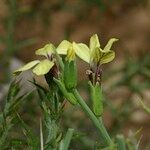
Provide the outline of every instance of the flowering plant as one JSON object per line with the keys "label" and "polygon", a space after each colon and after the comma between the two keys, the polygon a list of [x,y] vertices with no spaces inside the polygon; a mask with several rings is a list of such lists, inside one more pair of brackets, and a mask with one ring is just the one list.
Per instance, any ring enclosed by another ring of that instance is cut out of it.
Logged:
{"label": "flowering plant", "polygon": [[[70,42],[64,39],[56,48],[52,43],[47,44],[42,48],[35,51],[35,55],[40,55],[46,58],[43,60],[35,60],[28,63],[22,67],[14,71],[14,75],[18,75],[23,72],[32,69],[33,73],[37,75],[37,76],[44,75],[47,82],[49,86],[49,91],[44,91],[44,96],[51,102],[49,107],[46,102],[42,101],[41,106],[45,114],[45,119],[46,123],[50,125],[53,131],[52,138],[48,137],[45,143],[55,141],[50,147],[53,148],[64,150],[68,149],[71,140],[75,129],[69,129],[64,138],[61,132],[58,127],[58,120],[61,116],[64,103],[64,99],[71,103],[74,107],[78,106],[82,109],[98,131],[100,147],[101,149],[112,150],[116,149],[123,150],[125,149],[125,141],[122,135],[120,136],[116,136],[115,140],[111,138],[106,129],[103,123],[102,116],[104,111],[103,106],[103,98],[101,82],[102,76],[102,70],[101,66],[112,61],[115,57],[115,52],[111,49],[114,42],[119,40],[115,38],[111,38],[108,42],[104,48],[102,48],[97,34],[94,34],[90,39],[89,46],[83,43]],[[77,73],[76,58],[78,57],[89,64],[89,68],[86,72],[89,78],[90,95],[92,104],[92,106],[88,106],[79,93],[77,89]],[[34,82],[38,89],[39,97],[41,94],[39,87],[41,87]],[[42,141],[42,146],[44,145]]]}

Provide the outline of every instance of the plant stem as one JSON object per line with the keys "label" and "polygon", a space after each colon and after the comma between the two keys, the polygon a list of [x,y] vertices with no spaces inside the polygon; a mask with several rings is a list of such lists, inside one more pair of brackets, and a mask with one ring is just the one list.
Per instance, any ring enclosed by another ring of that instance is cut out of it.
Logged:
{"label": "plant stem", "polygon": [[69,128],[67,132],[65,137],[61,142],[59,150],[68,150],[69,148],[70,143],[74,132],[74,129],[70,128]]}
{"label": "plant stem", "polygon": [[44,145],[43,140],[43,135],[42,124],[42,120],[40,118],[40,138],[41,150],[44,150],[44,146],[42,145]]}
{"label": "plant stem", "polygon": [[124,136],[122,135],[117,135],[116,142],[117,142],[118,150],[126,150],[125,141]]}
{"label": "plant stem", "polygon": [[100,117],[100,122],[97,118],[85,102],[80,95],[76,89],[73,89],[72,92],[80,105],[81,106],[83,110],[93,123],[99,132],[100,138],[100,139],[104,144],[104,146],[108,146],[112,144],[113,144],[113,143],[110,137],[107,132],[105,127],[104,126],[102,121]]}

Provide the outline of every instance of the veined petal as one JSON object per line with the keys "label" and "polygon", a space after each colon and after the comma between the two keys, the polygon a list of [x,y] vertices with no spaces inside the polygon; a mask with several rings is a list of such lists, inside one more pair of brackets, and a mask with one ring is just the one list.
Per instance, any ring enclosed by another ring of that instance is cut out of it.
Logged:
{"label": "veined petal", "polygon": [[115,52],[111,50],[109,52],[105,53],[103,53],[100,60],[100,64],[103,64],[111,62],[115,57]]}
{"label": "veined petal", "polygon": [[67,41],[68,40],[63,40],[59,45],[56,50],[58,54],[66,55],[67,53],[68,48],[72,45],[71,42]]}
{"label": "veined petal", "polygon": [[75,49],[74,51],[73,46],[69,47],[67,51],[66,60],[70,61],[68,62],[75,60]]}
{"label": "veined petal", "polygon": [[106,45],[103,50],[105,52],[111,51],[110,50],[114,42],[118,41],[119,40],[115,38],[111,38]]}
{"label": "veined petal", "polygon": [[89,46],[91,51],[92,51],[96,48],[100,47],[100,44],[99,39],[97,35],[98,34],[94,34],[90,39],[90,43]]}
{"label": "veined petal", "polygon": [[13,72],[14,75],[18,75],[22,72],[28,70],[32,68],[40,62],[39,60],[36,60],[32,61],[28,63],[20,68]]}
{"label": "veined petal", "polygon": [[96,64],[100,61],[102,54],[100,50],[100,48],[97,48],[93,49],[93,50],[90,55],[90,62],[94,62]]}
{"label": "veined petal", "polygon": [[46,60],[42,60],[33,70],[33,74],[34,73],[39,76],[40,75],[44,75],[48,73],[53,66],[54,64],[55,63],[47,59],[44,59]]}
{"label": "veined petal", "polygon": [[73,48],[75,51],[76,55],[86,62],[89,63],[90,61],[90,51],[88,47],[86,47],[88,46],[82,43],[76,44],[78,43],[73,42]]}
{"label": "veined petal", "polygon": [[46,44],[44,47],[37,50],[35,52],[36,55],[42,55],[46,57],[49,55],[50,56],[53,52],[54,54],[55,47],[51,42],[50,44]]}

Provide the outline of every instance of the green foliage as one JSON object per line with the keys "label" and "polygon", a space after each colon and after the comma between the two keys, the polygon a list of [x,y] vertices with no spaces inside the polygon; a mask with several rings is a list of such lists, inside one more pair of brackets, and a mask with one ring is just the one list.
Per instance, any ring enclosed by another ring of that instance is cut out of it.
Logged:
{"label": "green foliage", "polygon": [[14,130],[14,128],[20,121],[23,131],[24,129],[24,133],[28,134],[27,139],[30,146],[34,142],[29,140],[33,140],[35,139],[31,137],[31,134],[27,126],[22,120],[19,116],[18,112],[20,108],[19,108],[21,104],[22,104],[25,99],[30,93],[21,95],[22,96],[17,95],[20,93],[20,87],[19,85],[20,81],[16,81],[14,80],[11,84],[9,88],[7,97],[5,103],[4,108],[3,106],[2,111],[0,114],[0,145],[1,149],[6,149],[12,147],[21,147],[18,145],[22,145],[24,141],[21,139],[14,139],[12,135],[11,134],[12,130]]}

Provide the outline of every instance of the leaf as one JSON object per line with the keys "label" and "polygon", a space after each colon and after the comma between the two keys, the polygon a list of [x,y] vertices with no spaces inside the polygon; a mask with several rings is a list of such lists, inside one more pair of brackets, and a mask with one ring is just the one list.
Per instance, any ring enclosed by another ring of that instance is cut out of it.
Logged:
{"label": "leaf", "polygon": [[77,44],[78,43],[73,42],[73,50],[74,48],[76,55],[77,53],[77,56],[83,60],[88,63],[90,62],[90,50],[89,49],[85,44],[81,43]]}
{"label": "leaf", "polygon": [[39,145],[39,139],[38,138],[33,131],[24,121],[20,116],[21,115],[17,114],[18,120],[19,118],[19,122],[21,125],[21,127],[25,136],[27,140],[28,148],[32,150],[37,150]]}
{"label": "leaf", "polygon": [[150,107],[146,106],[143,101],[139,99],[140,102],[142,107],[146,113],[147,112],[149,115],[150,113]]}
{"label": "leaf", "polygon": [[50,44],[46,44],[44,47],[37,50],[35,52],[36,55],[42,55],[46,57],[52,55],[50,54],[54,53],[55,47],[51,42]]}
{"label": "leaf", "polygon": [[32,68],[40,62],[39,60],[36,60],[32,61],[28,63],[22,67],[13,72],[14,75],[18,75],[22,72],[28,70]]}
{"label": "leaf", "polygon": [[101,150],[118,150],[116,145],[114,144],[110,144],[110,145],[104,148],[100,149]]}
{"label": "leaf", "polygon": [[91,51],[92,51],[96,48],[100,47],[100,44],[99,39],[97,35],[98,34],[94,34],[90,39],[90,43],[89,46]]}
{"label": "leaf", "polygon": [[106,45],[103,50],[103,52],[107,52],[110,51],[111,48],[114,42],[118,41],[119,40],[115,38],[111,38]]}
{"label": "leaf", "polygon": [[54,65],[54,63],[53,62],[48,60],[49,59],[44,59],[46,60],[42,60],[33,70],[33,74],[34,73],[39,76],[39,75],[43,75],[47,74]]}
{"label": "leaf", "polygon": [[100,60],[100,64],[103,64],[111,62],[115,57],[115,52],[114,51],[110,51],[106,53],[101,54],[103,55],[102,56]]}
{"label": "leaf", "polygon": [[67,41],[68,40],[63,40],[59,45],[56,50],[58,54],[66,55],[67,53],[68,48],[72,45],[71,42]]}
{"label": "leaf", "polygon": [[12,82],[9,87],[7,98],[7,102],[9,102],[13,100],[16,95],[17,97],[17,95],[20,90],[19,82],[21,81],[16,82],[18,81],[15,80],[13,81]]}

